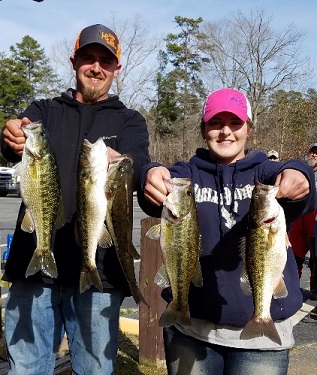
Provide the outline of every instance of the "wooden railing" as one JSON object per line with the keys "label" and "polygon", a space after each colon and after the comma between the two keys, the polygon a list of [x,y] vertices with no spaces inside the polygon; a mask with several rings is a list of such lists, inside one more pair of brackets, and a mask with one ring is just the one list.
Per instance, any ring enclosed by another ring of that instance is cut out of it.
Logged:
{"label": "wooden railing", "polygon": [[162,264],[162,259],[159,241],[153,240],[146,236],[146,232],[154,225],[159,223],[160,219],[150,217],[141,220],[141,248],[140,283],[140,289],[149,307],[142,303],[139,306],[139,359],[141,363],[143,361],[156,363],[158,368],[165,366],[165,358],[163,342],[163,331],[158,322],[161,315],[166,308],[166,304],[161,296],[161,288],[154,284],[154,278],[156,273]]}

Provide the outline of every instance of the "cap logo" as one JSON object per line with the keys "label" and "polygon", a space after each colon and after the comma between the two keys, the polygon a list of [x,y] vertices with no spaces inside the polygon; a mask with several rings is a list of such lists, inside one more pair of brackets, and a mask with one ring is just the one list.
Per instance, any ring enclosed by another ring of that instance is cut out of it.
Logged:
{"label": "cap logo", "polygon": [[105,40],[107,44],[111,46],[116,50],[117,50],[117,43],[115,43],[116,39],[112,34],[108,33],[101,32],[101,38]]}
{"label": "cap logo", "polygon": [[232,97],[231,96],[230,101],[235,103],[236,105],[245,109],[246,107],[246,106],[242,99],[238,97]]}

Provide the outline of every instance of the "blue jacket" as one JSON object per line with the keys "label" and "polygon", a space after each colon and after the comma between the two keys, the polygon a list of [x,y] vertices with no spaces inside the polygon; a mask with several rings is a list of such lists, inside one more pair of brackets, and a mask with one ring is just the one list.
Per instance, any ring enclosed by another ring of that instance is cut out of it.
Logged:
{"label": "blue jacket", "polygon": [[[288,167],[303,172],[309,181],[312,188],[310,193],[302,199],[295,201],[280,198],[279,202],[284,209],[288,224],[304,213],[313,209],[316,205],[316,195],[312,170],[307,164],[298,160],[291,160],[286,163],[269,161],[264,153],[256,151],[248,152],[246,157],[234,163],[227,165],[219,164],[210,158],[208,149],[198,149],[189,162],[178,162],[169,168],[172,177],[187,177],[192,180],[194,187],[199,219],[200,230],[202,238],[202,250],[200,258],[203,275],[203,287],[198,288],[191,284],[189,296],[190,309],[192,317],[208,320],[214,323],[242,327],[247,323],[253,312],[253,303],[252,296],[247,296],[241,291],[240,280],[242,265],[239,246],[240,239],[246,236],[249,207],[255,180],[270,185],[274,184],[277,174]],[[302,295],[299,288],[299,280],[295,261],[291,248],[289,248],[287,262],[284,272],[284,276],[289,295],[282,299],[272,299],[271,312],[273,320],[286,319],[295,313],[302,305]],[[148,169],[159,164],[153,163],[143,168],[142,178],[138,195],[141,208],[149,215],[160,217],[160,209],[144,199],[142,192]],[[162,294],[168,302],[172,298],[170,288],[166,288]]]}

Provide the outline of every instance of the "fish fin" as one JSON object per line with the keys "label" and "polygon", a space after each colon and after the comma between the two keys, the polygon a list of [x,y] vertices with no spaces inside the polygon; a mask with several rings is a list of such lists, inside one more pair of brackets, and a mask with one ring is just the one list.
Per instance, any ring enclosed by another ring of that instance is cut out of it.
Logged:
{"label": "fish fin", "polygon": [[242,291],[244,295],[248,296],[252,294],[252,290],[247,272],[247,270],[245,266],[242,269],[242,271],[240,277],[240,286]]}
{"label": "fish fin", "polygon": [[287,286],[286,288],[285,282],[283,278],[284,277],[281,277],[274,289],[273,296],[275,299],[278,298],[283,298],[287,297],[288,293]]}
{"label": "fish fin", "polygon": [[65,224],[66,220],[64,208],[62,198],[60,198],[57,209],[57,215],[55,219],[54,223],[57,229],[58,229],[62,228]]}
{"label": "fish fin", "polygon": [[136,304],[140,304],[140,302],[143,302],[148,308],[149,306],[149,305],[140,291],[137,285],[131,285],[130,283],[130,287],[131,293],[133,297]]}
{"label": "fish fin", "polygon": [[197,287],[202,287],[203,285],[203,278],[202,274],[201,265],[199,261],[200,260],[198,260],[196,269],[195,274],[192,280],[193,284]]}
{"label": "fish fin", "polygon": [[25,214],[22,221],[21,225],[21,229],[25,232],[29,233],[33,233],[35,229],[34,221],[33,220],[29,210],[27,209],[26,208]]}
{"label": "fish fin", "polygon": [[26,278],[27,277],[34,274],[39,271],[42,271],[47,275],[52,278],[57,278],[58,274],[58,273],[54,256],[52,252],[47,253],[49,254],[41,255],[42,251],[41,250],[37,248],[34,252],[25,274]]}
{"label": "fish fin", "polygon": [[282,343],[273,321],[271,318],[267,319],[266,321],[262,319],[257,319],[253,316],[243,329],[240,335],[240,339],[246,340],[258,337],[262,337],[264,336],[270,339],[277,344],[282,345]]}
{"label": "fish fin", "polygon": [[162,327],[167,327],[172,325],[176,322],[177,322],[182,325],[186,326],[190,326],[191,324],[189,309],[185,314],[181,312],[176,310],[172,301],[167,307],[166,309],[161,316],[159,320],[159,326]]}
{"label": "fish fin", "polygon": [[12,283],[8,281],[3,279],[4,274],[1,271],[0,273],[0,285],[1,287],[10,288],[11,284]]}
{"label": "fish fin", "polygon": [[80,293],[82,293],[87,290],[92,286],[94,285],[100,292],[103,292],[103,287],[97,268],[94,268],[90,270],[85,268],[81,270],[80,277]]}
{"label": "fish fin", "polygon": [[160,237],[161,229],[161,225],[159,224],[157,224],[153,226],[147,231],[146,236],[154,240],[158,240]]}
{"label": "fish fin", "polygon": [[[270,230],[268,233],[267,239],[268,243],[268,248],[269,248],[273,247],[276,240],[276,232],[278,231],[274,231]],[[272,226],[269,228],[272,229]]]}
{"label": "fish fin", "polygon": [[130,247],[129,245],[128,248],[128,252],[131,257],[136,260],[138,260],[142,257],[140,255],[133,244],[132,242]]}
{"label": "fish fin", "polygon": [[78,224],[76,220],[74,230],[74,234],[75,240],[78,246],[82,246],[81,245],[78,229]]}
{"label": "fish fin", "polygon": [[116,190],[117,192],[118,185],[119,184],[114,181],[109,179],[106,182],[105,188],[105,192],[108,198],[114,198],[115,194]]}
{"label": "fish fin", "polygon": [[240,256],[244,263],[245,263],[246,253],[246,241],[247,243],[246,237],[241,237],[239,243],[238,248],[239,246],[239,252]]}
{"label": "fish fin", "polygon": [[14,172],[16,176],[18,176],[22,175],[23,171],[23,163],[19,163],[15,169],[15,172]]}
{"label": "fish fin", "polygon": [[161,288],[165,288],[169,286],[170,286],[169,278],[168,277],[165,266],[163,265],[162,265],[156,274],[154,279],[154,283],[161,287]]}
{"label": "fish fin", "polygon": [[101,236],[98,243],[100,247],[104,248],[108,248],[108,247],[112,246],[113,243],[112,238],[105,224],[104,223],[102,231]]}
{"label": "fish fin", "polygon": [[242,263],[242,268],[240,278],[240,286],[243,293],[243,294],[248,296],[252,294],[252,291],[249,279],[247,272],[246,263],[246,256],[247,240],[245,236],[240,238],[239,249],[240,259],[241,257]]}

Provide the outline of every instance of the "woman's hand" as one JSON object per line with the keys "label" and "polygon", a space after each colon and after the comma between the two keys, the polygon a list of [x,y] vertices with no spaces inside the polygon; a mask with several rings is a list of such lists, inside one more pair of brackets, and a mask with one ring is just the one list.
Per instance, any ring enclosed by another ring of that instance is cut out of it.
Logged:
{"label": "woman's hand", "polygon": [[166,197],[168,193],[165,185],[164,180],[172,178],[169,171],[166,167],[160,166],[158,167],[154,167],[148,170],[146,177],[146,180],[144,190],[144,195],[146,199],[158,206],[162,205],[162,204]]}
{"label": "woman's hand", "polygon": [[310,189],[309,182],[304,174],[299,171],[292,169],[286,169],[277,176],[275,184],[280,186],[276,197],[277,198],[287,198],[293,200],[301,199],[308,194]]}

